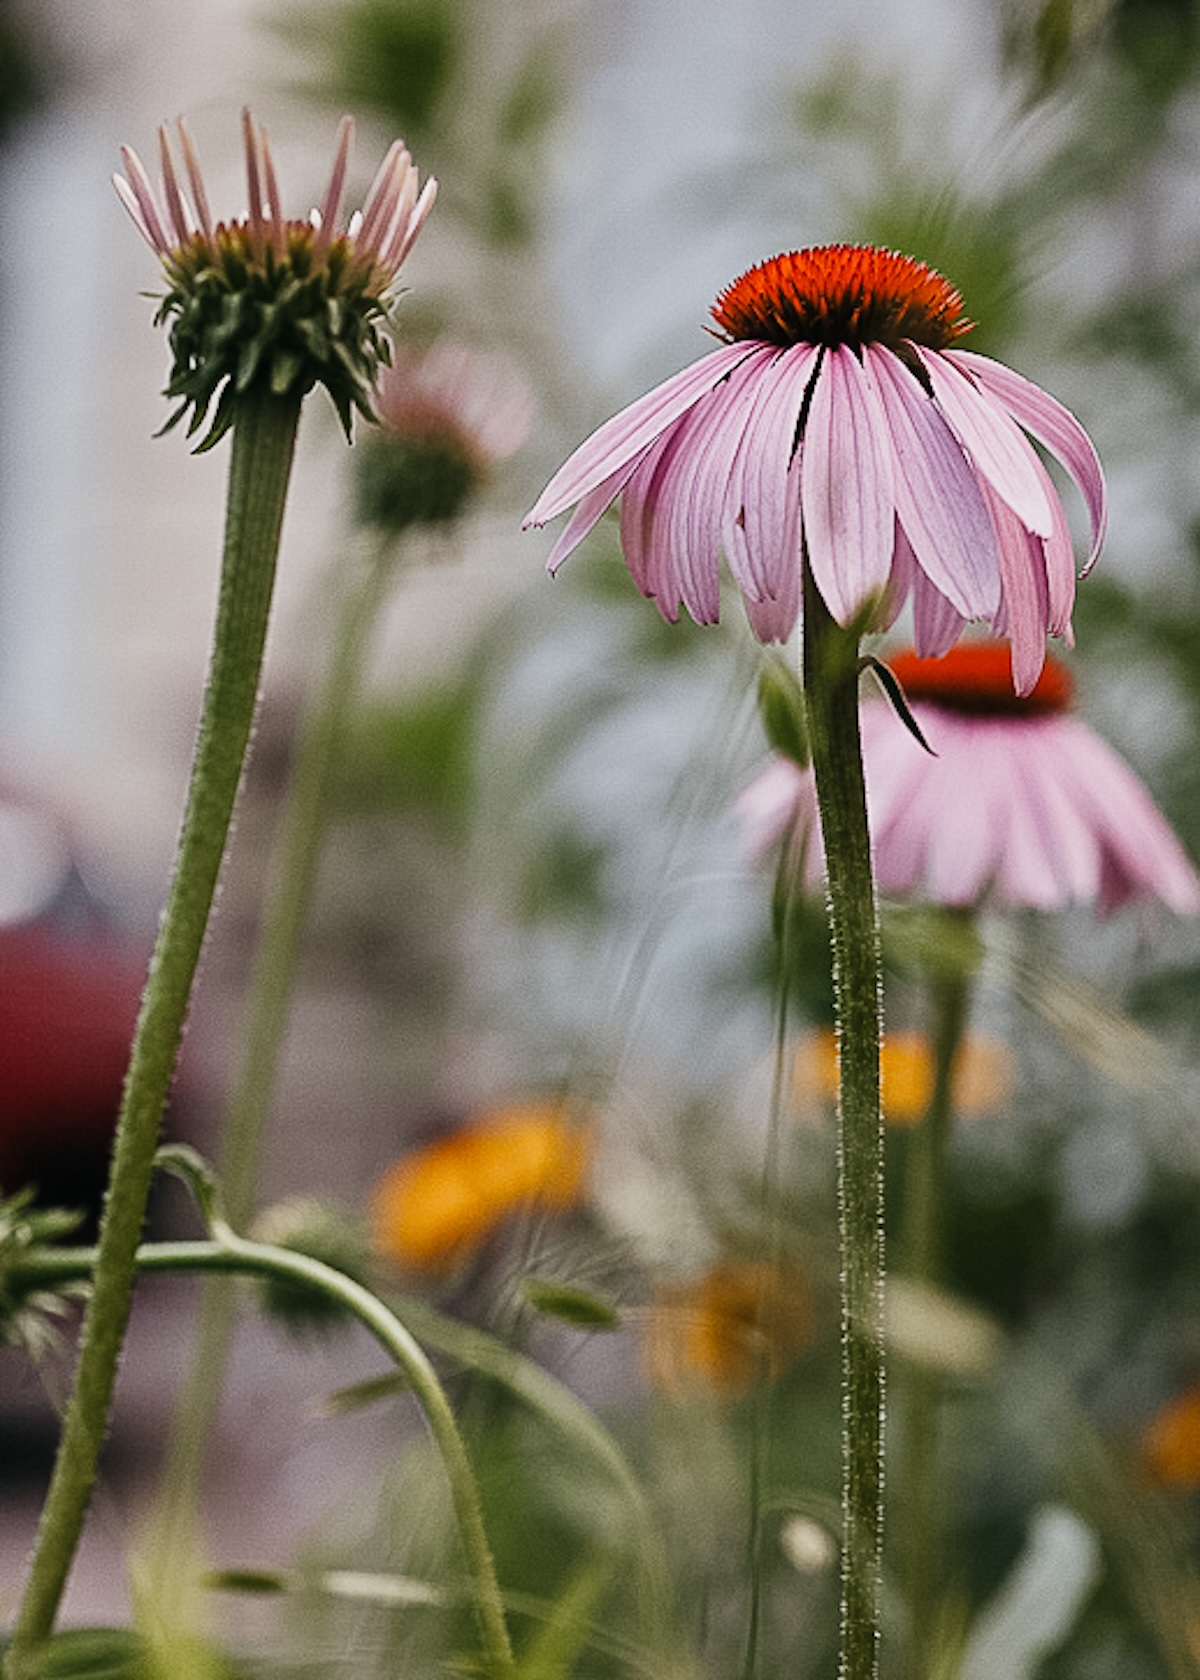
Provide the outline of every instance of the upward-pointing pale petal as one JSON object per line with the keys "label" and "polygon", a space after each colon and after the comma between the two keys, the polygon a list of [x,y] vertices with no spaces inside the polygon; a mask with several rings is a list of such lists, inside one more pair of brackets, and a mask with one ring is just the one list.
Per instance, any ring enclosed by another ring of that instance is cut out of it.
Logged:
{"label": "upward-pointing pale petal", "polygon": [[557,540],[547,563],[547,570],[553,574],[599,520],[628,481],[642,457],[638,457],[622,467],[583,497]]}

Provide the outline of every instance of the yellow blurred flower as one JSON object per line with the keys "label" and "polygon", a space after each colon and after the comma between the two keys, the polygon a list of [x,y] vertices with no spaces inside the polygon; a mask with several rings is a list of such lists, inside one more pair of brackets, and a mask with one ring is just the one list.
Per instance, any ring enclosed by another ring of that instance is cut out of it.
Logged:
{"label": "yellow blurred flower", "polygon": [[809,1286],[795,1267],[746,1262],[717,1265],[692,1282],[661,1290],[648,1317],[644,1347],[645,1367],[651,1382],[677,1398],[704,1384],[734,1398],[744,1395],[759,1377],[776,1380],[793,1362],[811,1338],[812,1310]]}
{"label": "yellow blurred flower", "polygon": [[386,1172],[374,1190],[370,1207],[372,1246],[378,1253],[416,1269],[442,1269],[478,1247],[509,1217],[534,1207],[549,1212],[565,1211],[581,1200],[590,1143],[585,1129],[569,1122],[560,1103],[526,1103],[490,1110],[451,1136],[411,1152]]}
{"label": "yellow blurred flower", "polygon": [[[882,1091],[885,1119],[890,1125],[917,1126],[927,1110],[933,1092],[934,1066],[930,1040],[920,1033],[900,1031],[885,1035],[881,1058]],[[968,1035],[960,1049],[953,1077],[953,1107],[962,1116],[1000,1110],[1011,1095],[1014,1079],[1012,1056],[1004,1045],[993,1039]],[[837,1098],[837,1052],[833,1031],[823,1030],[812,1034],[801,1043],[795,1062],[795,1094],[800,1103]]]}
{"label": "yellow blurred flower", "polygon": [[1181,1490],[1200,1491],[1200,1386],[1196,1386],[1175,1397],[1156,1413],[1142,1439],[1142,1458],[1149,1472],[1161,1483]]}

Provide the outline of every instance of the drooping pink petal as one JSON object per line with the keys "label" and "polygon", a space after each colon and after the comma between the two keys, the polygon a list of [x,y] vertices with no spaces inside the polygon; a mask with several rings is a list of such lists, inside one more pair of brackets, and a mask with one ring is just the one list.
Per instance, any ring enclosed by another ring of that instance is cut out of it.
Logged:
{"label": "drooping pink petal", "polygon": [[1078,718],[1061,718],[1058,776],[1067,793],[1087,815],[1101,841],[1101,875],[1097,886],[1103,910],[1114,910],[1131,901],[1154,895],[1179,915],[1200,915],[1200,878],[1171,827],[1154,804],[1142,783],[1113,751]]}
{"label": "drooping pink petal", "polygon": [[753,344],[725,344],[652,390],[606,422],[581,445],[558,470],[524,520],[525,527],[544,524],[610,476],[649,445],[703,395],[710,390],[754,350]]}
{"label": "drooping pink petal", "polygon": [[914,638],[917,651],[922,657],[941,657],[958,641],[966,621],[920,568],[916,568],[912,591],[913,604]]}
{"label": "drooping pink petal", "polygon": [[[763,364],[769,364],[769,352],[762,352],[737,365],[717,389],[701,397],[677,423],[679,442],[664,473],[661,492],[667,513],[666,537],[671,549],[673,571],[686,583],[690,577],[692,594],[684,593],[685,603],[699,622],[715,622],[724,516],[734,462],[760,380]],[[703,601],[700,614],[693,603]]]}
{"label": "drooping pink petal", "polygon": [[1096,835],[1082,807],[1066,793],[1059,771],[1060,752],[1056,747],[1058,718],[1026,718],[1013,735],[1011,722],[991,719],[985,726],[989,735],[988,750],[1001,764],[1008,781],[1007,830],[994,889],[1001,900],[1051,912],[1073,902],[1094,901],[1098,894],[1100,851]]}
{"label": "drooping pink petal", "polygon": [[676,429],[674,425],[646,450],[626,486],[621,503],[620,529],[622,546],[631,575],[643,594],[655,601],[667,622],[676,622],[680,603],[684,594],[682,580],[673,573],[671,549],[664,536],[664,510],[661,487],[676,444]]}
{"label": "drooping pink petal", "polygon": [[999,566],[994,533],[976,477],[942,416],[911,374],[891,351],[869,344],[864,351],[887,415],[895,453],[894,472],[896,510],[920,566],[964,618],[992,617],[1000,600]]}
{"label": "drooping pink petal", "polygon": [[1091,546],[1085,572],[1094,564],[1104,535],[1107,516],[1106,491],[1099,459],[1090,438],[1069,410],[1036,385],[999,362],[973,352],[952,350],[944,352],[945,357],[964,369],[1007,408],[1014,418],[1062,462],[1080,489],[1088,509],[1091,526]]}
{"label": "drooping pink petal", "polygon": [[1051,534],[1053,520],[1052,503],[1057,497],[1047,496],[1034,450],[1007,410],[950,360],[935,352],[914,347],[929,377],[938,404],[980,475],[1013,511],[1027,529],[1045,538]]}
{"label": "drooping pink petal", "polygon": [[922,575],[898,521],[894,517],[891,565],[883,599],[873,628],[884,631],[891,628],[911,597],[915,578]]}
{"label": "drooping pink petal", "polygon": [[710,393],[702,398],[675,423],[671,448],[655,490],[661,511],[654,536],[665,545],[671,575],[679,580],[681,598],[696,623],[714,623],[719,615],[720,520],[727,473],[720,470],[726,449],[731,460],[737,441],[735,396],[728,381],[718,394]]}
{"label": "drooping pink petal", "polygon": [[553,575],[568,556],[584,539],[624,487],[639,463],[640,457],[623,466],[580,500],[565,528],[558,537],[547,563],[547,570]]}
{"label": "drooping pink petal", "polygon": [[[795,629],[800,613],[801,566],[799,553],[795,552],[791,565],[780,566],[776,594],[757,601],[748,594],[744,596],[745,609],[755,637],[762,643],[786,642]],[[798,540],[799,521],[795,520],[792,529],[792,539]]]}
{"label": "drooping pink petal", "polygon": [[[916,702],[911,709],[936,756],[927,755],[886,705],[863,710],[868,807],[874,836],[874,856],[879,889],[884,896],[903,897],[916,893],[955,907],[976,902],[992,873],[998,841],[986,771],[965,753],[963,737],[936,710]],[[970,786],[970,799],[960,798],[953,825],[946,820],[946,785]]]}
{"label": "drooping pink petal", "polygon": [[801,481],[804,539],[815,582],[834,619],[848,624],[867,598],[884,590],[891,570],[895,520],[891,438],[886,417],[869,376],[852,350],[844,346],[826,350],[816,379],[805,425]]}
{"label": "drooping pink petal", "polygon": [[725,549],[736,576],[749,578],[748,595],[757,600],[798,600],[800,552],[800,450],[797,440],[799,416],[818,351],[811,345],[796,345],[781,353],[772,351],[760,368],[758,397],[747,421],[731,473],[724,522]]}
{"label": "drooping pink petal", "polygon": [[1012,666],[1014,687],[1018,696],[1031,692],[1045,662],[1045,644],[1049,615],[1047,575],[1042,540],[1028,531],[1006,503],[985,482],[982,486],[995,529],[1000,561],[1002,588],[1002,615],[996,614],[1012,644]]}
{"label": "drooping pink petal", "polygon": [[1075,603],[1076,581],[1073,543],[1064,510],[1045,469],[1039,461],[1038,467],[1046,482],[1054,517],[1052,534],[1042,543],[1048,590],[1048,628],[1051,634],[1071,639],[1071,618]]}

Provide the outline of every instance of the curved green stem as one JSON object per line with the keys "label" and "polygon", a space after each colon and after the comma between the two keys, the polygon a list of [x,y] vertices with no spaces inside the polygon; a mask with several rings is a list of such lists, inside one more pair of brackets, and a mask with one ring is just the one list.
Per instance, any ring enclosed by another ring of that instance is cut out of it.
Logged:
{"label": "curved green stem", "polygon": [[299,415],[299,400],[262,396],[244,399],[233,440],[222,579],[208,684],[172,885],[142,1003],[118,1124],[90,1301],[84,1320],[78,1366],[28,1579],[12,1638],[5,1674],[14,1680],[26,1672],[32,1650],[53,1628],[89,1503],[131,1304],[135,1267],[161,1121],[222,861],[255,711],[284,507]]}
{"label": "curved green stem", "polygon": [[842,1483],[843,1513],[840,1680],[873,1680],[878,1673],[879,1615],[883,1525],[884,1367],[882,1338],[883,1258],[883,1151],[879,1080],[881,987],[878,921],[872,874],[858,718],[858,635],[833,621],[804,562],[804,687],[826,862],[839,1052],[839,1085],[837,1151],[843,1386]]}
{"label": "curved green stem", "polygon": [[[330,774],[344,736],[346,719],[359,688],[366,645],[389,577],[394,541],[388,540],[363,557],[360,572],[348,580],[327,673],[298,741],[291,787],[248,1007],[248,1021],[241,1072],[229,1105],[219,1174],[232,1227],[242,1229],[250,1222],[255,1206],[265,1125],[283,1042],[303,930],[319,863]],[[206,1448],[222,1392],[235,1316],[235,1302],[228,1284],[214,1278],[202,1293],[191,1370],[171,1435],[152,1545],[164,1591],[175,1591],[185,1572],[180,1566],[191,1546]]]}
{"label": "curved green stem", "polygon": [[[195,1271],[272,1278],[317,1291],[340,1305],[367,1329],[402,1370],[424,1414],[445,1467],[463,1549],[474,1582],[476,1603],[490,1675],[499,1680],[515,1675],[515,1668],[504,1616],[503,1603],[484,1526],[479,1490],[450,1404],[430,1362],[410,1330],[371,1291],[330,1266],[307,1255],[240,1238],[221,1220],[212,1220],[212,1241],[149,1244],[135,1253],[136,1265],[145,1272]],[[10,1283],[45,1285],[91,1274],[99,1262],[98,1250],[46,1250],[12,1268]]]}
{"label": "curved green stem", "polygon": [[[942,1501],[938,1471],[938,1423],[942,1386],[938,1371],[915,1364],[905,1374],[906,1405],[903,1416],[900,1501],[905,1516],[901,1557],[909,1628],[907,1672],[916,1680],[928,1674],[937,1636],[936,1619],[938,1599],[945,1587]],[[934,1070],[930,1104],[911,1140],[905,1184],[906,1202],[902,1252],[907,1275],[922,1283],[935,1286],[942,1280],[945,1182],[953,1115],[953,1079],[970,1009],[971,977],[966,967],[931,977],[934,1016],[932,1039]]]}

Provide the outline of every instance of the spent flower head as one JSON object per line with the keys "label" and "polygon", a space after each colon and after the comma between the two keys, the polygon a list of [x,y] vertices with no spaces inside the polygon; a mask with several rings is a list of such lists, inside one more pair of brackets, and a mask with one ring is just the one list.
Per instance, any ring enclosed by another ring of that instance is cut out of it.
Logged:
{"label": "spent flower head", "polygon": [[720,551],[741,588],[755,635],[765,642],[789,637],[800,611],[802,565],[807,565],[828,611],[845,627],[866,613],[882,629],[911,598],[920,652],[940,655],[956,640],[966,621],[980,619],[1013,641],[1015,686],[1026,692],[1041,670],[1046,633],[1069,636],[1075,584],[1074,554],[1063,508],[1031,437],[1059,459],[1080,487],[1091,518],[1093,560],[1106,523],[1104,482],[1094,447],[1074,417],[1040,388],[994,360],[956,347],[969,328],[958,292],[930,267],[887,249],[841,244],[785,253],[748,271],[722,292],[711,313],[723,344],[610,419],[566,461],[530,512],[527,523],[541,524],[574,505],[575,511],[549,558],[552,572],[620,496],[621,541],[634,581],[672,622],[682,602],[701,624],[718,618]]}
{"label": "spent flower head", "polygon": [[333,165],[321,204],[305,219],[285,218],[268,136],[247,109],[242,116],[249,210],[242,218],[214,221],[192,137],[182,119],[177,125],[178,165],[167,125],[160,126],[161,197],[157,196],[142,162],[128,146],[121,149],[126,175],[114,175],[115,188],[140,231],[161,261],[168,285],[155,320],[168,325],[174,361],[166,395],[181,400],[167,427],[191,412],[189,434],[204,426],[215,398],[216,408],[201,447],[210,447],[235,422],[238,399],[255,386],[281,396],[325,385],[348,435],[354,408],[370,418],[372,391],[379,367],[391,357],[385,330],[397,289],[399,272],[433,204],[437,185],[431,178],[420,191],[417,170],[402,142],[393,142],[360,209],[343,224],[341,210],[353,131],[349,116],[339,126]]}

